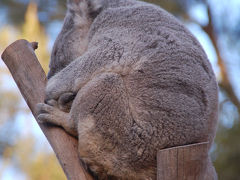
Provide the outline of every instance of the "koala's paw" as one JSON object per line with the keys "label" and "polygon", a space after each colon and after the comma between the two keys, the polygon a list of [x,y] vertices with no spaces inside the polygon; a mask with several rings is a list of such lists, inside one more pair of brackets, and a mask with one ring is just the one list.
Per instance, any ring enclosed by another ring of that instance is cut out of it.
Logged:
{"label": "koala's paw", "polygon": [[42,103],[40,103],[36,105],[36,110],[38,115],[37,117],[37,121],[40,123],[49,123],[54,125],[63,127],[68,133],[76,137],[77,137],[77,129],[74,122],[70,117],[70,114],[62,111],[56,107],[52,106],[48,104]]}
{"label": "koala's paw", "polygon": [[[48,104],[42,103],[40,103],[36,105],[36,110],[38,115],[37,117],[37,121],[40,123],[50,123],[54,124],[59,125],[58,120],[59,122],[59,117],[61,113],[62,112],[55,107]],[[56,102],[52,102],[50,103],[54,103]]]}
{"label": "koala's paw", "polygon": [[[40,103],[36,105],[36,110],[38,115],[37,117],[37,121],[40,123],[49,123],[60,126],[63,126],[65,121],[68,121],[69,117],[69,113],[64,112],[59,109],[58,108],[48,104],[42,103]],[[55,105],[56,102],[52,101],[48,101],[48,103],[53,103]]]}

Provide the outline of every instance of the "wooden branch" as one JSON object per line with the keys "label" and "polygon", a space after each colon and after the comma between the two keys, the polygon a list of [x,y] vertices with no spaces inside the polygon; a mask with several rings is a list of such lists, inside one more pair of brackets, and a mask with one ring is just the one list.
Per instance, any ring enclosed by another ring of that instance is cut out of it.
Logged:
{"label": "wooden branch", "polygon": [[217,40],[216,32],[214,30],[214,26],[212,17],[212,13],[210,8],[207,2],[205,2],[208,10],[208,14],[209,22],[207,26],[203,27],[203,29],[208,35],[211,40],[216,51],[218,61],[218,65],[220,69],[222,78],[220,83],[219,84],[219,85],[227,94],[229,98],[232,102],[237,108],[240,115],[240,102],[236,94],[229,78],[229,76],[225,62],[221,55],[220,51],[218,47]]}
{"label": "wooden branch", "polygon": [[205,143],[201,143],[189,145],[170,148],[162,150],[159,151],[157,157],[158,168],[157,171],[157,179],[160,180],[192,180],[190,179],[199,180],[203,180],[206,174],[207,167],[208,149],[208,142],[203,142]]}
{"label": "wooden branch", "polygon": [[[3,60],[9,69],[20,91],[36,119],[36,110],[35,108],[36,104],[44,101],[44,93],[46,82],[46,76],[34,52],[37,47],[37,43],[30,43],[25,40],[18,40],[5,49],[2,55]],[[59,127],[51,126],[44,124],[39,124],[40,127],[48,140],[54,151],[66,175],[69,180],[92,180],[92,178],[85,170],[83,166],[79,160],[78,153],[78,143],[76,139],[66,133],[63,129]]]}

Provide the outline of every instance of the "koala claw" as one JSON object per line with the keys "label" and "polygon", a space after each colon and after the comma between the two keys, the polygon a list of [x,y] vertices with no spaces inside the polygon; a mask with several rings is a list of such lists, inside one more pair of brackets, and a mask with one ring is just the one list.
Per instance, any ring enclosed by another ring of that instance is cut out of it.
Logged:
{"label": "koala claw", "polygon": [[38,103],[36,106],[36,110],[38,115],[37,117],[37,121],[40,123],[43,123],[49,121],[47,120],[53,118],[51,117],[53,113],[52,112],[54,111],[54,107],[47,104],[42,103]]}
{"label": "koala claw", "polygon": [[39,103],[36,105],[36,109],[38,114],[47,113],[51,113],[53,111],[54,107],[50,105],[43,103]]}
{"label": "koala claw", "polygon": [[37,122],[39,123],[43,123],[47,122],[47,121],[49,118],[49,114],[41,114],[37,116]]}
{"label": "koala claw", "polygon": [[60,110],[56,107],[44,103],[40,103],[36,105],[37,114],[38,112],[37,121],[40,123],[48,123],[62,127],[71,134],[75,136],[76,136],[77,132],[76,134],[74,127],[74,123],[75,122],[71,121],[69,113],[64,112]]}
{"label": "koala claw", "polygon": [[57,107],[58,106],[58,102],[57,101],[53,99],[48,99],[50,100],[45,100],[44,103],[54,107]]}

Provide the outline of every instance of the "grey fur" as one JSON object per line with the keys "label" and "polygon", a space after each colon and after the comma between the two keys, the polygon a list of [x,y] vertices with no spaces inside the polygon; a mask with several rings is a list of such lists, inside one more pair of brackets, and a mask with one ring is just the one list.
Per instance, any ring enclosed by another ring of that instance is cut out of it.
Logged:
{"label": "grey fur", "polygon": [[[76,0],[68,3],[68,12],[65,19],[63,28],[55,43],[51,58],[49,80],[46,90],[46,104],[39,104],[39,120],[56,124],[64,127],[66,131],[79,138],[79,154],[91,169],[98,175],[99,179],[105,179],[109,177],[120,179],[156,179],[156,155],[158,150],[165,148],[206,141],[210,142],[209,149],[215,136],[218,110],[218,89],[214,73],[206,55],[199,43],[186,28],[171,15],[159,7],[146,3],[133,0],[112,0],[92,1],[84,0],[80,1]],[[216,179],[213,166],[210,161],[206,179]],[[64,103],[68,104],[66,109],[64,111]],[[73,102],[68,103],[75,97]]]}

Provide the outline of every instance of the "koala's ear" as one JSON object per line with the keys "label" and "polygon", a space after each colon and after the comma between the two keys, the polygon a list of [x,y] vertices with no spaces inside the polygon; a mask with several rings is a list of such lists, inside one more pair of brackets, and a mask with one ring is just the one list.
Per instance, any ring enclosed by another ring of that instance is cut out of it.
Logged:
{"label": "koala's ear", "polygon": [[89,15],[93,18],[94,18],[102,11],[103,7],[103,0],[90,0],[88,4],[89,8]]}
{"label": "koala's ear", "polygon": [[86,14],[87,14],[88,17],[94,18],[102,11],[103,7],[103,0],[67,0],[67,6],[70,11],[75,12],[82,12]]}
{"label": "koala's ear", "polygon": [[84,1],[82,0],[67,0],[67,9],[71,11],[71,12],[75,12],[79,11],[79,7],[80,1]]}

